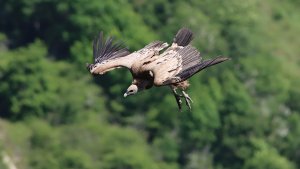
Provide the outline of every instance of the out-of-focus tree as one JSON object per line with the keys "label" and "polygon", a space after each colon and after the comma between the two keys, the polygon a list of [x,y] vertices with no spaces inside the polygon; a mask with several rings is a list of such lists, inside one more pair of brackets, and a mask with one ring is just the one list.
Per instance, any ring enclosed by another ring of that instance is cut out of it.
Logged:
{"label": "out-of-focus tree", "polygon": [[255,147],[256,150],[252,158],[251,158],[247,160],[244,168],[247,169],[283,169],[281,168],[290,169],[294,169],[295,167],[291,162],[284,157],[279,154],[273,147],[271,147],[263,141],[261,140],[254,140],[253,143]]}
{"label": "out-of-focus tree", "polygon": [[[88,78],[81,75],[72,73],[77,68],[69,64],[60,62],[56,63],[45,58],[46,49],[40,41],[38,41],[28,46],[18,49],[12,52],[8,51],[1,52],[0,55],[1,60],[0,67],[1,73],[0,77],[1,81],[0,88],[1,93],[0,98],[1,109],[0,110],[2,117],[7,117],[15,120],[30,116],[46,117],[51,121],[58,123],[72,121],[83,116],[81,113],[83,111],[87,112],[92,111],[101,111],[103,101],[99,97],[100,91],[95,86],[91,87],[90,85],[92,81]],[[98,103],[100,107],[92,107],[94,103]],[[82,79],[79,81],[76,79]]]}
{"label": "out-of-focus tree", "polygon": [[[112,1],[100,1],[95,0],[87,2],[82,0],[78,1],[46,1],[40,0],[34,1],[26,0],[22,0],[15,2],[8,0],[0,1],[0,5],[2,8],[2,15],[0,15],[0,31],[5,32],[12,41],[10,41],[10,45],[14,47],[27,44],[33,42],[37,37],[43,39],[47,45],[52,56],[59,58],[67,58],[73,45],[77,47],[83,45],[86,47],[91,47],[91,43],[92,37],[96,36],[100,30],[104,31],[108,34],[112,34],[120,37],[121,33],[124,37],[125,42],[134,49],[140,47],[147,42],[153,39],[154,33],[143,23],[141,18],[134,12],[130,4],[124,0]],[[89,57],[80,58],[80,53],[72,54],[72,59],[76,61],[84,61]],[[14,18],[9,20],[6,18]]]}
{"label": "out-of-focus tree", "polygon": [[[37,168],[148,168],[169,168],[173,169],[214,168],[246,169],[255,168],[299,168],[299,116],[300,108],[298,102],[300,98],[299,81],[299,39],[296,35],[300,34],[298,2],[293,0],[286,1],[228,0],[202,0],[159,0],[147,1],[143,0],[89,1],[78,0],[74,1],[21,0],[17,1],[1,0],[0,5],[0,64],[0,114],[5,120],[0,121],[0,137],[2,148],[19,159],[18,167]],[[211,56],[222,55],[232,58],[229,62],[208,69],[192,78],[189,92],[194,101],[192,111],[178,112],[174,98],[168,88],[155,88],[125,99],[121,96],[130,83],[131,75],[127,70],[115,70],[103,76],[91,77],[85,69],[85,62],[92,62],[92,39],[102,29],[105,35],[113,35],[122,40],[129,46],[131,51],[137,50],[153,40],[161,40],[171,43],[176,31],[183,26],[190,28],[195,34],[193,45],[197,47],[205,59]],[[31,121],[31,117],[39,118]]]}

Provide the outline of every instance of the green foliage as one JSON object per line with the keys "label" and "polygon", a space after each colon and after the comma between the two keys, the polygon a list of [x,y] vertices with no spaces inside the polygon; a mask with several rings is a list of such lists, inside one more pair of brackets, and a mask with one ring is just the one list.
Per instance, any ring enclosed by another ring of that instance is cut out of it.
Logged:
{"label": "green foliage", "polygon": [[[0,54],[1,60],[0,68],[2,72],[0,78],[3,83],[0,84],[0,102],[2,106],[0,110],[2,115],[14,119],[18,119],[30,116],[30,115],[47,117],[54,122],[57,123],[72,121],[76,119],[76,113],[84,111],[98,111],[100,108],[92,107],[90,106],[96,102],[101,103],[98,97],[99,91],[96,87],[86,87],[91,81],[87,78],[82,78],[79,73],[68,77],[64,77],[69,71],[76,68],[68,64],[60,62],[55,63],[45,58],[46,50],[40,41],[38,41],[25,48],[21,48],[12,52],[8,51]],[[83,79],[77,83],[77,78]],[[82,94],[85,97],[75,97]],[[63,115],[59,113],[63,111]],[[64,119],[60,118],[64,116]]]}
{"label": "green foliage", "polygon": [[[130,4],[123,0],[113,1],[100,1],[95,0],[87,2],[83,0],[75,1],[61,1],[57,0],[51,1],[35,0],[37,1],[23,0],[13,3],[9,0],[4,0],[0,4],[3,8],[3,15],[0,16],[0,31],[5,31],[11,39],[14,39],[12,46],[18,46],[32,42],[36,38],[42,38],[47,45],[49,50],[55,57],[62,58],[66,58],[70,52],[70,49],[80,45],[84,45],[86,49],[91,47],[91,43],[86,43],[91,41],[98,31],[102,30],[107,33],[116,35],[119,37],[121,33],[127,37],[126,41],[134,50],[143,45],[136,45],[140,43],[144,44],[153,39],[154,34],[147,27],[133,10]],[[81,63],[82,59],[86,61],[86,55],[81,55],[82,52],[78,53],[72,53],[72,59]],[[8,18],[15,18],[7,22],[3,22]],[[21,27],[27,29],[18,29]],[[76,55],[80,55],[82,58]]]}
{"label": "green foliage", "polygon": [[[220,121],[217,104],[213,100],[211,93],[212,89],[198,82],[198,84],[194,84],[190,85],[196,88],[196,92],[198,88],[199,93],[194,95],[194,93],[191,94],[191,97],[197,99],[193,107],[193,111],[180,114],[180,119],[182,120],[180,124],[180,136],[182,139],[182,148],[184,148],[184,151],[193,151],[195,148],[200,149],[212,142],[216,139],[215,135],[214,133],[216,129],[220,127]],[[202,100],[197,98],[206,98]]]}
{"label": "green foliage", "polygon": [[252,158],[247,161],[244,168],[247,169],[283,169],[281,168],[289,169],[293,169],[295,168],[291,162],[286,159],[286,158],[281,156],[275,149],[271,147],[267,144],[262,141],[256,140],[254,143],[257,149]]}
{"label": "green foliage", "polygon": [[[11,112],[13,116],[18,117],[22,116],[21,113],[33,113],[37,115],[41,115],[46,107],[47,102],[51,103],[51,98],[47,97],[47,94],[43,93],[43,97],[39,97],[39,93],[45,92],[45,89],[47,89],[48,85],[46,77],[42,74],[35,73],[38,71],[45,71],[45,67],[41,64],[47,65],[42,61],[41,56],[46,55],[46,50],[42,46],[40,42],[37,42],[36,44],[29,47],[27,51],[23,48],[16,52],[8,53],[1,54],[1,59],[5,62],[2,62],[1,67],[2,72],[1,81],[5,82],[7,83],[1,83],[1,93],[3,93],[1,96],[1,103],[6,106],[0,111],[5,112]],[[25,56],[23,57],[14,58],[17,56]]]}
{"label": "green foliage", "polygon": [[69,150],[70,151],[65,151],[63,155],[63,159],[61,163],[61,168],[72,169],[91,169],[93,168],[92,161],[88,155],[81,151]]}
{"label": "green foliage", "polygon": [[30,139],[30,143],[32,146],[32,148],[45,149],[47,149],[52,150],[57,148],[58,146],[58,136],[53,130],[47,123],[40,121],[32,120],[28,123],[30,123],[30,127],[32,128],[32,133]]}
{"label": "green foliage", "polygon": [[169,134],[170,135],[167,135],[157,138],[153,141],[153,146],[157,157],[164,160],[164,161],[176,163],[176,159],[177,160],[179,155],[178,150],[179,149],[178,144],[173,136]]}

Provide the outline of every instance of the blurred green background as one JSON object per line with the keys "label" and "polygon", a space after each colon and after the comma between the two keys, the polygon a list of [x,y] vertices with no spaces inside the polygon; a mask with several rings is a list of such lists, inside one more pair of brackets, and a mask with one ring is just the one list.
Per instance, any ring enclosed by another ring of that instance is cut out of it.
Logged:
{"label": "blurred green background", "polygon": [[[253,169],[300,169],[300,19],[300,0],[185,0],[88,0],[0,0],[0,169],[11,169],[8,165],[14,165],[19,169]],[[202,71],[191,79],[191,86],[188,92],[194,100],[192,111],[178,112],[177,105],[169,88],[154,88],[125,99],[122,95],[131,81],[131,74],[125,69],[116,70],[103,76],[93,76],[85,69],[85,62],[92,63],[92,41],[95,36],[101,30],[122,40],[134,51],[154,40],[162,40],[170,43],[178,29],[184,26],[189,28],[196,34],[193,43],[206,59],[219,55],[230,56],[232,60]]]}

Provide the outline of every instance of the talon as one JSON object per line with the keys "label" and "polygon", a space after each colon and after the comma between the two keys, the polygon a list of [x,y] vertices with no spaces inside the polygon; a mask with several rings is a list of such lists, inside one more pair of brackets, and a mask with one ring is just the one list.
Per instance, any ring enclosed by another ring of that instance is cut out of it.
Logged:
{"label": "talon", "polygon": [[188,94],[183,91],[182,92],[183,96],[185,100],[187,106],[188,106],[190,110],[191,112],[191,103],[193,103],[193,101],[189,96]]}
{"label": "talon", "polygon": [[182,108],[181,104],[182,106],[182,101],[179,96],[178,98],[176,98],[177,103],[179,110],[180,112]]}
{"label": "talon", "polygon": [[175,98],[179,109],[181,111],[182,106],[180,105],[182,105],[182,101],[179,95],[175,93],[174,94]]}
{"label": "talon", "polygon": [[182,92],[185,98],[189,100],[189,101],[193,103],[193,101],[189,96],[188,94],[183,91]]}
{"label": "talon", "polygon": [[181,112],[182,107],[181,104],[182,106],[182,101],[180,97],[183,97],[181,95],[177,94],[176,89],[171,87],[172,90],[175,98],[180,112]]}

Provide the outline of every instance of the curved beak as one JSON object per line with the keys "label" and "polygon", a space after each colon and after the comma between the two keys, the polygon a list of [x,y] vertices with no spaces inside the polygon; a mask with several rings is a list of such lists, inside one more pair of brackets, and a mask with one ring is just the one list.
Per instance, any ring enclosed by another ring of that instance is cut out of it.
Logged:
{"label": "curved beak", "polygon": [[124,93],[124,97],[127,97],[129,95],[126,93]]}
{"label": "curved beak", "polygon": [[86,67],[88,71],[91,71],[91,67],[92,69],[93,64],[86,63]]}

